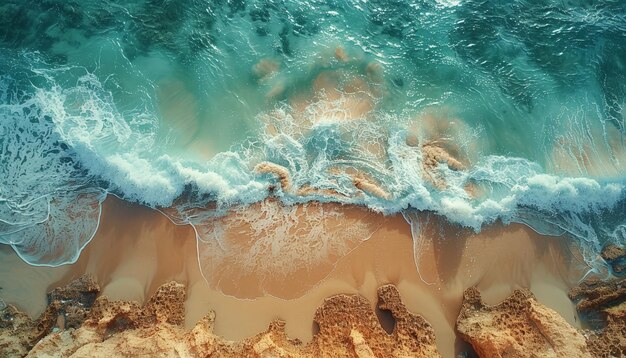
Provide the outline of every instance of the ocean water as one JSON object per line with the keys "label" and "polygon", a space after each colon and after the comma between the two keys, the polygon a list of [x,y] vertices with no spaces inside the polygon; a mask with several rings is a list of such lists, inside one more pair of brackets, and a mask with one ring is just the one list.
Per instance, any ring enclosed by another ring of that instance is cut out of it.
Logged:
{"label": "ocean water", "polygon": [[[258,233],[278,239],[292,231],[301,214],[294,205],[313,202],[361,205],[384,215],[403,214],[418,238],[418,212],[428,212],[444,217],[449,223],[479,231],[491,223],[523,223],[541,234],[566,236],[581,251],[590,271],[608,272],[598,253],[607,242],[626,244],[626,1],[558,1],[350,0],[338,1],[150,0],[116,1],[4,0],[0,6],[0,243],[11,245],[22,259],[32,265],[56,266],[74,262],[98,229],[102,204],[108,194],[157,209],[176,223],[196,227],[200,251],[222,250],[220,218],[260,204],[258,216],[242,218]],[[324,216],[317,209],[306,235],[324,236],[324,244],[344,253],[344,231],[336,227],[324,233]],[[355,228],[364,241],[370,228]],[[272,252],[272,242],[265,242],[265,252]]]}

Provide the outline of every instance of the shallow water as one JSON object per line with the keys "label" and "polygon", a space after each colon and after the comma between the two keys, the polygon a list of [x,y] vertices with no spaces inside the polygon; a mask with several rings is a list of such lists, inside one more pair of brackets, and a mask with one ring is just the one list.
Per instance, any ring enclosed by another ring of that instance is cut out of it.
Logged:
{"label": "shallow water", "polygon": [[[58,266],[75,262],[101,226],[102,203],[110,195],[159,210],[177,225],[191,225],[198,243],[199,267],[208,283],[225,280],[219,288],[245,296],[260,295],[265,282],[284,278],[269,274],[288,267],[303,276],[321,264],[320,279],[331,270],[330,262],[345,255],[371,236],[378,224],[345,215],[338,204],[353,204],[368,208],[361,215],[402,214],[411,229],[415,259],[423,251],[426,230],[419,213],[433,213],[441,223],[476,232],[494,223],[523,223],[540,234],[564,237],[581,253],[584,270],[605,276],[611,274],[597,252],[608,242],[626,244],[626,109],[626,4],[622,1],[371,1],[210,1],[206,0],[84,1],[8,1],[0,6],[0,241],[31,265]],[[233,273],[223,269],[234,265],[243,271]]]}

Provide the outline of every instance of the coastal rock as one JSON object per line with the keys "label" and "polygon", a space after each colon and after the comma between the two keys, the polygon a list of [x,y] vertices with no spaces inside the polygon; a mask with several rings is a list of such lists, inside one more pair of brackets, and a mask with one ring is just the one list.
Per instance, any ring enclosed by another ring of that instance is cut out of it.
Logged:
{"label": "coastal rock", "polygon": [[597,357],[622,357],[626,356],[626,302],[622,304],[605,310],[606,315],[604,327],[596,331],[591,332],[588,336],[589,348],[593,355]]}
{"label": "coastal rock", "polygon": [[232,348],[230,353],[235,357],[239,356],[252,357],[276,357],[278,358],[305,357],[311,356],[302,350],[304,348],[299,340],[293,340],[288,338],[284,330],[285,322],[281,321],[273,321],[266,331],[253,337],[246,339],[239,343],[232,343]]}
{"label": "coastal rock", "polygon": [[470,288],[464,294],[464,299],[461,311],[456,324],[456,329],[463,339],[469,342],[480,357],[592,357],[584,336],[555,312],[539,303],[529,290],[517,290],[509,297],[498,305],[490,306],[483,302],[479,292],[476,288]]}
{"label": "coastal rock", "polygon": [[186,296],[186,291],[184,286],[173,281],[160,287],[142,309],[138,302],[112,301],[102,296],[95,300],[87,318],[80,328],[56,332],[45,337],[28,353],[28,357],[90,357],[119,356],[120,352],[129,357],[141,355],[154,356],[193,356],[185,340],[186,333],[180,325],[184,319],[184,303]]}
{"label": "coastal rock", "polygon": [[56,301],[69,302],[86,307],[91,307],[100,291],[100,288],[93,275],[87,274],[73,281],[65,286],[54,289],[47,294],[48,303]]}
{"label": "coastal rock", "polygon": [[601,252],[601,256],[606,260],[611,261],[626,257],[626,248],[622,247],[613,244],[609,244],[605,246]]}
{"label": "coastal rock", "polygon": [[382,327],[375,314],[371,309],[369,303],[362,296],[354,295],[339,295],[326,299],[324,303],[317,311],[314,319],[320,329],[308,347],[312,356],[348,356],[369,357],[396,356],[429,357],[439,357],[435,344],[434,330],[422,317],[410,313],[403,304],[396,288],[390,284],[379,288],[378,293],[379,300],[378,307],[382,310],[390,311],[395,323],[392,333],[388,334]]}
{"label": "coastal rock", "polygon": [[103,296],[99,297],[94,304],[89,318],[83,326],[87,326],[98,331],[103,337],[108,337],[116,333],[139,328],[151,328],[158,324],[163,323],[176,326],[182,324],[184,320],[184,304],[186,297],[186,291],[184,286],[175,282],[171,282],[161,286],[149,300],[143,308],[137,302],[131,301],[111,301],[107,298]]}
{"label": "coastal rock", "polygon": [[586,281],[570,291],[569,297],[577,302],[577,308],[581,315],[595,330],[586,331],[589,348],[592,354],[597,357],[621,357],[626,356],[626,288],[626,279],[609,281],[593,280]]}
{"label": "coastal rock", "polygon": [[35,324],[26,314],[21,312],[14,305],[7,305],[0,312],[0,356],[10,357],[15,356],[25,356],[32,345],[35,338]]}
{"label": "coastal rock", "polygon": [[186,289],[184,285],[175,282],[171,282],[161,286],[150,299],[142,311],[142,315],[145,321],[143,324],[160,323],[168,323],[174,325],[180,325],[184,322],[185,312]]}
{"label": "coastal rock", "polygon": [[577,303],[576,308],[580,313],[596,313],[610,307],[615,306],[626,300],[626,279],[605,281],[597,279],[590,279],[583,282],[568,292],[568,297]]}
{"label": "coastal rock", "polygon": [[621,275],[626,274],[626,248],[612,244],[608,244],[602,249],[601,254],[602,258],[611,266],[613,273],[617,275]]}
{"label": "coastal rock", "polygon": [[431,326],[421,317],[410,313],[403,304],[397,289],[389,284],[378,289],[380,310],[389,310],[395,322],[392,333],[388,334],[381,325],[367,300],[358,295],[339,295],[328,298],[317,311],[314,319],[320,330],[306,346],[296,339],[290,339],[285,332],[285,323],[281,321],[272,322],[266,331],[239,342],[228,341],[212,333],[216,314],[212,312],[199,321],[191,331],[187,331],[182,327],[185,295],[185,286],[172,282],[160,287],[144,307],[135,302],[114,302],[100,296],[95,302],[87,320],[79,328],[55,332],[45,337],[28,353],[28,357],[69,357],[142,356],[165,357],[175,356],[196,357],[216,356],[229,357],[334,357],[340,356],[355,357],[409,356],[414,357],[437,357],[434,332]]}
{"label": "coastal rock", "polygon": [[46,309],[37,320],[33,320],[12,305],[5,306],[0,312],[0,356],[24,356],[37,342],[55,329],[73,328],[80,327],[86,318],[100,289],[94,278],[90,275],[86,275],[65,286],[57,288],[47,294],[48,304]]}
{"label": "coastal rock", "polygon": [[92,274],[87,274],[73,281],[65,286],[57,288],[47,294],[48,306],[47,310],[40,319],[40,324],[45,324],[48,329],[52,328],[55,324],[62,326],[58,328],[78,328],[86,318],[89,311],[93,305],[100,290],[100,288]]}

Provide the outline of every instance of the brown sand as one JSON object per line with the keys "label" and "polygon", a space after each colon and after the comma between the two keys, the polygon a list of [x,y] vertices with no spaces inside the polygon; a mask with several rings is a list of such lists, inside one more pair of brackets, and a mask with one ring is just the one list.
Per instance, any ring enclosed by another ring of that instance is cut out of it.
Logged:
{"label": "brown sand", "polygon": [[[40,314],[45,305],[45,291],[66,284],[85,273],[94,273],[103,288],[103,294],[115,300],[143,300],[153,294],[159,286],[173,279],[188,286],[186,325],[190,328],[210,310],[215,310],[217,315],[215,331],[228,339],[239,340],[264,331],[272,320],[280,318],[286,321],[286,330],[289,336],[307,341],[312,337],[314,314],[325,298],[340,293],[360,293],[375,306],[378,287],[388,283],[396,285],[409,310],[423,316],[435,329],[439,351],[446,357],[452,357],[463,345],[454,333],[454,323],[460,310],[463,291],[475,284],[482,293],[485,303],[494,304],[509,296],[515,288],[528,287],[541,302],[556,311],[569,323],[578,327],[574,309],[566,294],[578,277],[565,244],[562,239],[540,236],[522,225],[488,228],[479,235],[452,227],[441,227],[434,216],[423,215],[419,217],[422,229],[416,267],[410,227],[401,215],[385,217],[371,213],[363,216],[361,208],[335,206],[354,223],[361,220],[374,229],[370,239],[361,243],[355,242],[343,257],[336,254],[326,256],[318,271],[293,271],[281,281],[265,280],[259,286],[267,294],[260,298],[255,291],[246,298],[246,289],[233,291],[239,298],[222,293],[236,287],[238,282],[204,280],[198,266],[194,233],[191,227],[174,225],[160,213],[110,197],[104,204],[101,229],[75,264],[58,268],[32,267],[25,264],[9,249],[3,247],[0,252],[0,296],[33,316]],[[234,260],[229,262],[228,271],[236,274],[244,269]],[[244,243],[237,248],[245,249],[251,241],[244,231],[238,238]],[[229,232],[230,240],[238,241],[237,232]],[[242,282],[254,282],[254,276]],[[271,295],[279,295],[290,299],[277,298]]]}

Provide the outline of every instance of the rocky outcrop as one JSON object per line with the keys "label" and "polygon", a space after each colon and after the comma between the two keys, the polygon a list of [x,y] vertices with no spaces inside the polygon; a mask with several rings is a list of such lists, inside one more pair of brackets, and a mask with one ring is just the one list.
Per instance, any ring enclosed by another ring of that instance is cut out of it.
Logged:
{"label": "rocky outcrop", "polygon": [[[301,186],[295,190],[294,189],[290,174],[287,168],[277,164],[269,162],[261,162],[255,166],[254,170],[259,174],[269,174],[275,176],[279,180],[282,191],[287,193],[291,192],[299,196],[305,196],[317,194],[321,194],[326,196],[345,197],[345,194],[328,188],[316,188],[306,184]],[[371,195],[387,200],[391,200],[391,194],[372,178],[363,172],[355,173],[342,173],[352,177],[353,185],[358,189]],[[330,172],[335,175],[339,174],[340,170],[336,168],[331,168]],[[276,188],[270,186],[270,192],[273,192]]]}
{"label": "rocky outcrop", "polygon": [[85,275],[65,286],[57,288],[47,294],[48,306],[58,306],[52,312],[48,312],[52,319],[56,318],[63,326],[58,328],[78,328],[86,318],[97,297],[100,292],[100,288],[92,275]]}
{"label": "rocky outcrop", "polygon": [[[2,350],[3,355],[37,357],[105,357],[109,356],[194,357],[218,356],[227,357],[391,357],[438,357],[434,332],[430,324],[421,317],[410,313],[403,304],[396,288],[390,285],[381,287],[378,291],[378,308],[389,312],[393,318],[394,326],[390,333],[386,332],[366,299],[358,295],[339,295],[328,298],[317,311],[314,319],[320,330],[307,345],[285,334],[285,322],[274,321],[265,332],[239,342],[226,341],[212,332],[216,314],[210,313],[188,331],[181,326],[184,320],[185,286],[172,282],[160,287],[147,303],[142,307],[136,302],[111,301],[105,297],[98,297],[93,303],[80,327],[57,330],[41,339],[32,349],[27,345],[16,343],[17,350]],[[30,337],[27,332],[34,327],[30,324],[13,337],[18,340],[20,336]],[[28,317],[15,310],[15,316],[28,321]]]}
{"label": "rocky outcrop", "polygon": [[427,141],[421,145],[423,158],[422,167],[422,172],[425,178],[435,187],[441,190],[446,188],[448,184],[446,183],[445,179],[438,169],[440,164],[444,164],[452,170],[457,171],[465,170],[465,166],[445,149],[440,141]]}
{"label": "rocky outcrop", "polygon": [[[423,318],[408,311],[395,287],[389,284],[378,289],[378,308],[390,314],[386,331],[366,299],[358,295],[339,295],[328,298],[316,312],[314,320],[319,330],[308,344],[289,338],[285,332],[285,322],[273,321],[266,331],[239,342],[228,341],[214,334],[215,313],[209,313],[189,331],[183,328],[186,290],[183,285],[173,282],[161,286],[143,307],[138,302],[111,301],[105,297],[96,297],[100,290],[92,277],[84,277],[66,286],[48,293],[49,306],[37,321],[31,319],[9,304],[3,308],[0,317],[0,356],[59,357],[149,356],[160,357],[180,356],[189,357],[221,356],[226,357],[389,357],[438,357],[433,328]],[[590,317],[593,329],[581,332],[572,327],[555,312],[540,304],[528,290],[517,290],[502,303],[492,306],[486,305],[475,288],[467,289],[456,327],[462,338],[469,342],[481,357],[603,357],[626,356],[626,280],[586,281],[570,292],[582,317]]]}
{"label": "rocky outcrop", "polygon": [[604,326],[601,329],[589,332],[588,336],[589,348],[593,355],[597,357],[622,357],[626,356],[626,303],[623,303],[615,307],[609,308],[604,311],[606,313]]}
{"label": "rocky outcrop", "polygon": [[63,287],[58,288],[48,293],[48,306],[42,315],[38,319],[33,320],[14,306],[10,305],[5,306],[0,312],[0,356],[14,357],[15,356],[25,356],[35,343],[50,333],[54,329],[62,329],[72,327],[76,328],[82,325],[88,315],[100,288],[92,276],[86,275]]}
{"label": "rocky outcrop", "polygon": [[34,344],[36,337],[36,325],[27,315],[21,312],[13,305],[6,305],[0,314],[0,356],[22,356],[26,355],[28,351]]}
{"label": "rocky outcrop", "polygon": [[571,290],[568,295],[576,304],[577,311],[590,328],[581,332],[572,327],[553,311],[540,304],[528,290],[516,290],[514,294],[498,305],[492,306],[485,305],[482,301],[479,293],[474,287],[465,291],[463,306],[457,321],[457,330],[464,340],[469,342],[481,357],[626,357],[626,279],[606,281],[598,280],[587,280]]}
{"label": "rocky outcrop", "polygon": [[589,280],[582,283],[577,287],[571,290],[569,294],[570,298],[577,302],[577,308],[582,317],[593,329],[586,332],[589,348],[593,355],[599,357],[621,357],[626,356],[626,279],[609,281]]}
{"label": "rocky outcrop", "polygon": [[120,352],[127,356],[191,356],[191,352],[185,340],[186,332],[180,326],[184,320],[184,304],[186,297],[185,286],[171,282],[160,287],[143,308],[137,302],[111,301],[103,296],[96,298],[88,317],[78,329],[71,329],[55,332],[45,337],[28,353],[28,357],[90,357],[119,356]]}
{"label": "rocky outcrop", "polygon": [[601,254],[602,258],[609,264],[614,274],[620,276],[626,274],[626,248],[622,246],[618,246],[613,244],[608,244],[602,249]]}
{"label": "rocky outcrop", "polygon": [[568,294],[569,298],[576,302],[576,307],[579,312],[583,314],[593,314],[615,306],[626,300],[626,279],[605,281],[595,279],[591,279],[583,282],[571,290]]}
{"label": "rocky outcrop", "polygon": [[539,303],[529,290],[517,290],[508,298],[499,304],[492,306],[487,305],[483,302],[477,289],[471,288],[464,293],[464,300],[460,314],[457,320],[456,329],[463,339],[470,343],[478,354],[482,357],[590,357],[591,355],[584,336],[555,312]]}
{"label": "rocky outcrop", "polygon": [[378,305],[379,309],[389,311],[395,321],[394,329],[389,335],[381,326],[376,316],[372,311],[368,302],[363,297],[356,295],[341,295],[328,298],[317,311],[314,319],[321,329],[307,348],[310,356],[338,356],[383,357],[388,356],[435,357],[439,356],[435,344],[434,329],[421,317],[410,313],[403,304],[396,288],[389,284],[378,289],[379,300]]}

